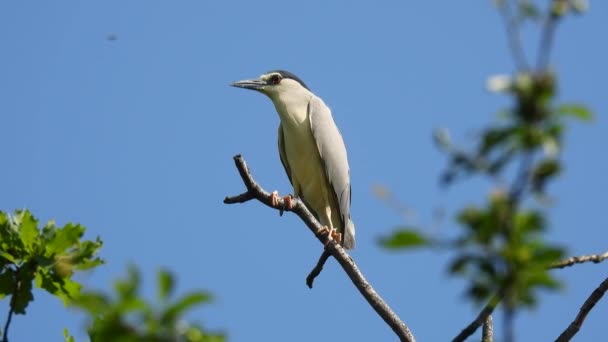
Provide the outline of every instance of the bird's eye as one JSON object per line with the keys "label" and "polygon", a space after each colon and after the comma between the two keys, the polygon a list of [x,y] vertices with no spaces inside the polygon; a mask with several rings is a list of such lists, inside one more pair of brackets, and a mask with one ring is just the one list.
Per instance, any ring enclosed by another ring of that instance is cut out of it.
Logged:
{"label": "bird's eye", "polygon": [[270,82],[271,84],[276,85],[280,83],[282,79],[280,75],[279,75],[276,74],[271,77]]}

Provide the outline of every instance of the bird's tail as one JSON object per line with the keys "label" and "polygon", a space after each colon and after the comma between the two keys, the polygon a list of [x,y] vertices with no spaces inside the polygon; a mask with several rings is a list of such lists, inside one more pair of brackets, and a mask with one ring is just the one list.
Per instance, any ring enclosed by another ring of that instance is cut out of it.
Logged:
{"label": "bird's tail", "polygon": [[355,245],[355,228],[354,224],[350,218],[348,218],[347,223],[346,221],[343,237],[343,242],[342,244],[345,249],[354,249]]}

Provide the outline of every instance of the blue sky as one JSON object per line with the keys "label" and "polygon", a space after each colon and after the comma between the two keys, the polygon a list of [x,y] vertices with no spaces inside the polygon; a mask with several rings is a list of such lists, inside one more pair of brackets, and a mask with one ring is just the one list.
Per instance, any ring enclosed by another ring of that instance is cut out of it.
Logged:
{"label": "blue sky", "polygon": [[[457,140],[472,143],[476,133],[496,119],[494,113],[508,104],[507,100],[483,89],[487,76],[514,71],[500,19],[489,1],[447,1],[386,2],[314,1],[291,3],[283,1],[134,1],[1,2],[0,7],[0,112],[4,163],[0,169],[0,210],[30,208],[42,221],[79,222],[87,226],[87,238],[103,237],[102,256],[108,264],[77,278],[89,287],[108,289],[114,279],[125,274],[127,262],[137,263],[144,272],[146,294],[152,295],[156,269],[167,266],[178,275],[178,292],[201,288],[215,293],[215,303],[189,315],[210,328],[226,330],[231,341],[394,340],[392,333],[374,313],[333,260],[310,291],[303,281],[322,250],[318,242],[294,215],[279,215],[255,202],[227,207],[222,198],[244,190],[231,156],[242,152],[259,182],[269,190],[292,191],[275,150],[278,118],[270,101],[259,94],[229,87],[228,83],[279,68],[297,73],[331,108],[348,146],[353,186],[352,215],[357,228],[357,248],[352,254],[362,271],[421,341],[443,341],[451,338],[478,313],[463,297],[464,282],[446,276],[446,263],[451,255],[437,251],[390,253],[379,248],[376,240],[404,222],[402,216],[372,194],[373,185],[383,184],[416,213],[415,222],[431,228],[433,210],[444,207],[448,216],[432,233],[443,237],[458,229],[450,218],[464,204],[481,203],[492,185],[484,180],[468,180],[446,190],[438,187],[438,178],[447,160],[432,144],[431,133],[437,127],[448,127]],[[551,227],[550,240],[567,245],[571,255],[606,251],[607,125],[603,115],[608,109],[605,90],[608,49],[597,37],[608,29],[606,2],[596,1],[586,16],[570,18],[559,27],[553,61],[561,79],[560,100],[586,102],[597,115],[593,125],[573,123],[565,138],[565,173],[549,190],[557,199],[549,211]],[[542,294],[540,307],[517,317],[516,334],[521,341],[554,340],[574,317],[583,301],[606,275],[603,265],[584,265],[556,272],[567,285],[561,293]],[[10,336],[16,341],[60,340],[65,326],[81,341],[85,339],[83,316],[64,308],[59,300],[38,290],[27,315],[14,318]],[[608,305],[604,300],[591,312],[576,341],[592,341],[604,335]],[[3,323],[9,302],[0,302],[0,317]],[[534,34],[524,40],[527,47],[536,46]]]}

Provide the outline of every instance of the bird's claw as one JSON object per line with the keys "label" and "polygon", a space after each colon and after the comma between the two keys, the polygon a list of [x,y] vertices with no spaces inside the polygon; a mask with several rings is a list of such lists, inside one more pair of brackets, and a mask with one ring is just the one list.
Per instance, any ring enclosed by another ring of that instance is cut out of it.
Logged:
{"label": "bird's claw", "polygon": [[329,243],[333,240],[337,241],[335,242],[341,245],[342,241],[342,234],[337,231],[337,229],[333,228],[330,229],[328,226],[325,226],[321,229],[320,234],[328,233],[328,238],[326,242],[324,244],[325,247],[327,247]]}
{"label": "bird's claw", "polygon": [[[292,195],[288,195],[281,197],[279,196],[278,191],[277,192],[276,190],[272,192],[271,197],[271,202],[272,206],[279,209],[280,215],[281,216],[282,216],[284,211],[293,209],[294,205],[293,204],[293,199]],[[279,198],[282,198],[283,202],[282,206],[279,205]]]}

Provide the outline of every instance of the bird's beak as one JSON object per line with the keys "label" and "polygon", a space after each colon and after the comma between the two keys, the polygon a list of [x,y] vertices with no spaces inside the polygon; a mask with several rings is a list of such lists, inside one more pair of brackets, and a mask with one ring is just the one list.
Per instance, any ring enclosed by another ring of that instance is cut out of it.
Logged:
{"label": "bird's beak", "polygon": [[261,91],[267,84],[267,82],[263,80],[259,79],[254,79],[256,80],[243,80],[232,83],[231,86],[248,89]]}

